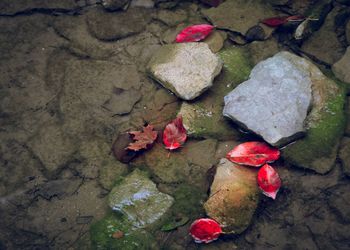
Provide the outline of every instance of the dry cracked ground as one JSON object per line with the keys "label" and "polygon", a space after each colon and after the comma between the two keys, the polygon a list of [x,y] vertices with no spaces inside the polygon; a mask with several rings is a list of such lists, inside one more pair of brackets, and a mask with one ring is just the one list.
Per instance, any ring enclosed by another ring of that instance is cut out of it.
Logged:
{"label": "dry cracked ground", "polygon": [[[172,42],[177,32],[188,24],[208,23],[201,10],[210,7],[198,1],[133,1],[128,10],[107,11],[98,1],[68,0],[53,1],[45,0],[1,0],[0,5],[0,225],[0,249],[90,249],[89,230],[91,224],[104,217],[108,211],[107,196],[115,178],[126,174],[137,168],[144,168],[143,155],[128,165],[117,162],[111,151],[111,145],[120,133],[141,128],[145,123],[151,123],[159,130],[177,115],[180,104],[177,98],[147,76],[145,72],[145,66],[154,52],[163,44]],[[280,162],[279,172],[284,184],[277,201],[262,198],[251,226],[242,234],[235,236],[225,236],[215,243],[204,245],[196,245],[188,234],[189,223],[170,232],[152,232],[162,249],[350,249],[350,186],[349,173],[350,129],[348,123],[335,164],[331,171],[323,175]],[[257,62],[283,49],[293,51],[313,59],[321,67],[328,68],[341,58],[350,42],[346,37],[350,27],[349,1],[328,1],[330,5],[323,26],[313,33],[308,40],[301,45],[290,41],[283,33],[262,38],[255,30],[245,41],[239,31],[233,33],[230,27],[222,29],[222,38],[226,42],[213,45],[220,47],[240,46],[250,49],[253,62]],[[151,177],[161,190],[172,195],[179,183],[186,183],[192,187],[194,192],[203,194],[205,200],[213,172],[212,168],[239,140],[239,136],[232,138],[211,138],[191,140],[187,149],[181,153],[179,170],[163,170],[164,166],[151,157],[149,161],[154,161],[156,175]],[[281,13],[300,13],[312,3],[321,1],[281,1],[272,1]],[[203,210],[193,213],[197,216],[203,216]],[[253,45],[252,40],[264,40]],[[338,17],[339,22],[334,24],[334,16]],[[332,20],[332,25],[328,25],[327,18]],[[190,206],[201,206],[195,203]]]}

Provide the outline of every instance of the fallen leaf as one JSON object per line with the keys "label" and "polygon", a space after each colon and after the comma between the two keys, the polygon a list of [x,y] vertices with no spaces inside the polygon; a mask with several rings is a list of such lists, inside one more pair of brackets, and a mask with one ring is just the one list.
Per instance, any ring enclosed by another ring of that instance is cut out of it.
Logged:
{"label": "fallen leaf", "polygon": [[261,23],[262,23],[268,26],[272,27],[276,27],[286,23],[287,21],[287,17],[271,17],[273,18],[268,18],[261,21]]}
{"label": "fallen leaf", "polygon": [[239,145],[234,148],[227,154],[226,158],[235,163],[240,164],[258,167],[266,163],[272,162],[278,159],[280,155],[279,150],[271,147],[265,143],[261,142],[254,141],[252,142],[246,142]]}
{"label": "fallen leaf", "polygon": [[266,196],[271,197],[269,198],[275,199],[278,192],[281,186],[281,180],[277,172],[274,168],[267,164],[266,164],[258,171],[257,181],[260,188]]}
{"label": "fallen leaf", "polygon": [[176,37],[176,41],[177,43],[190,42],[195,42],[203,40],[205,38],[213,31],[214,27],[214,26],[206,24],[201,24],[197,25],[194,25],[187,27],[181,31],[180,32]]}
{"label": "fallen leaf", "polygon": [[121,231],[117,231],[112,234],[112,238],[116,239],[120,239],[120,238],[124,237],[124,233]]}
{"label": "fallen leaf", "polygon": [[196,243],[209,243],[215,240],[219,237],[222,232],[221,226],[215,220],[207,218],[201,218],[193,222],[190,228],[190,234],[194,239]]}
{"label": "fallen leaf", "polygon": [[163,142],[165,146],[166,149],[173,150],[178,148],[186,141],[187,137],[186,130],[183,125],[182,118],[181,116],[177,117],[173,121],[166,125],[166,126],[163,133]]}
{"label": "fallen leaf", "polygon": [[132,135],[133,135],[133,139],[136,141],[128,145],[127,149],[135,151],[139,151],[141,149],[146,149],[148,145],[152,144],[156,139],[157,137],[157,132],[153,130],[153,126],[152,125],[148,125],[145,127],[143,127],[143,132],[139,131],[132,131],[128,133]]}
{"label": "fallen leaf", "polygon": [[303,21],[305,18],[305,17],[298,15],[293,15],[293,16],[275,17],[265,19],[261,21],[264,24],[271,27],[277,27],[286,23],[289,22]]}

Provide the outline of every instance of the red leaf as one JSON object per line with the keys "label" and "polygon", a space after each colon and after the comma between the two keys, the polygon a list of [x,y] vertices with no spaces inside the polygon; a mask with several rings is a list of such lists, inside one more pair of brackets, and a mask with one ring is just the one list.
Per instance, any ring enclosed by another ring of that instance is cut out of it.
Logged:
{"label": "red leaf", "polygon": [[134,136],[133,139],[136,141],[134,142],[129,144],[129,145],[127,148],[127,149],[135,151],[137,151],[141,149],[146,149],[148,145],[152,144],[156,139],[157,137],[157,132],[153,130],[153,126],[151,125],[146,126],[148,127],[143,127],[143,132],[139,131],[133,131],[128,133]]}
{"label": "red leaf", "polygon": [[278,159],[280,155],[279,149],[272,148],[268,145],[262,142],[247,142],[239,145],[234,148],[227,154],[226,158],[235,163],[257,167],[262,165],[268,162],[272,162]]}
{"label": "red leaf", "polygon": [[186,141],[187,137],[186,132],[187,132],[183,125],[181,116],[179,116],[167,125],[164,130],[163,135],[163,140],[166,149],[173,150],[178,148]]}
{"label": "red leaf", "polygon": [[194,239],[196,243],[208,243],[215,240],[219,237],[222,232],[221,226],[214,220],[207,218],[201,218],[203,219],[198,219],[192,223],[191,227],[190,228],[190,234]]}
{"label": "red leaf", "polygon": [[289,17],[271,17],[273,18],[268,18],[261,21],[264,24],[271,27],[276,27],[281,25],[287,22],[287,18]]}
{"label": "red leaf", "polygon": [[281,180],[277,172],[274,168],[267,164],[266,164],[258,171],[257,181],[260,188],[266,196],[271,197],[269,198],[275,199],[280,187],[281,187]]}
{"label": "red leaf", "polygon": [[200,41],[207,37],[212,31],[214,28],[214,26],[206,24],[200,24],[198,25],[194,25],[187,27],[180,32],[176,37],[176,42],[178,43],[189,42],[193,42]]}

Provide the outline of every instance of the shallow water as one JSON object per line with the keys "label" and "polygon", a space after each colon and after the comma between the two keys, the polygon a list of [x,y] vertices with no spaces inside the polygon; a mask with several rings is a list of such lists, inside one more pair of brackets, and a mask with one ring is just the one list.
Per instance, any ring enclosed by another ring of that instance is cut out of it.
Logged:
{"label": "shallow water", "polygon": [[[338,155],[333,168],[324,175],[293,166],[289,162],[281,160],[274,164],[281,177],[283,185],[276,200],[262,197],[250,227],[240,235],[223,235],[219,240],[207,245],[196,244],[188,234],[190,222],[205,215],[201,205],[207,198],[210,185],[214,175],[216,163],[234,146],[243,141],[260,139],[250,134],[241,133],[235,124],[226,121],[234,132],[221,137],[214,135],[209,138],[191,138],[180,151],[172,153],[168,159],[160,141],[150,150],[138,156],[127,165],[117,162],[110,149],[118,135],[127,131],[140,129],[146,123],[153,124],[158,131],[176,116],[182,102],[146,75],[145,67],[151,56],[163,44],[173,40],[179,29],[189,24],[206,22],[197,8],[209,8],[197,2],[182,2],[168,12],[160,13],[161,8],[143,9],[141,19],[134,20],[138,12],[125,12],[123,22],[108,22],[120,12],[106,12],[97,4],[74,1],[78,5],[63,4],[38,6],[32,0],[26,5],[17,0],[11,4],[0,4],[0,105],[0,249],[91,249],[89,227],[109,213],[108,194],[114,183],[108,177],[124,176],[137,168],[147,171],[159,190],[176,198],[179,211],[187,211],[189,222],[169,232],[163,232],[157,228],[148,229],[156,243],[155,249],[350,249],[350,205],[349,201],[350,181],[344,170],[344,158]],[[252,60],[256,63],[280,50],[295,50],[296,45],[284,38],[283,34],[261,42],[258,46],[247,44],[241,46],[253,51]],[[216,94],[220,86],[214,84],[213,88],[198,99],[207,105],[214,105]],[[315,56],[310,56],[323,69],[331,66],[327,60],[330,50],[321,51]],[[304,10],[307,1],[295,1],[293,7],[297,11]],[[228,37],[224,44],[224,49],[235,45]],[[334,4],[335,8],[342,8],[348,11],[349,7]],[[147,194],[138,192],[136,198],[141,199]],[[340,38],[344,37],[344,32],[337,28]],[[348,127],[342,141],[350,135]],[[116,99],[111,98],[111,90],[117,95]]]}

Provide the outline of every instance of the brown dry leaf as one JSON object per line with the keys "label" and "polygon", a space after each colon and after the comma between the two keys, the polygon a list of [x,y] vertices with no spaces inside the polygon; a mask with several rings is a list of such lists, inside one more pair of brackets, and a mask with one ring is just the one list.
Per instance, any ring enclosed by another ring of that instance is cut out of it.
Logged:
{"label": "brown dry leaf", "polygon": [[134,142],[129,144],[129,145],[127,148],[127,149],[135,151],[139,151],[141,149],[146,149],[148,145],[152,144],[156,139],[157,137],[157,131],[154,131],[153,128],[155,128],[151,125],[147,125],[146,127],[143,127],[143,132],[139,131],[132,131],[128,133],[134,136],[133,139],[136,141]]}

